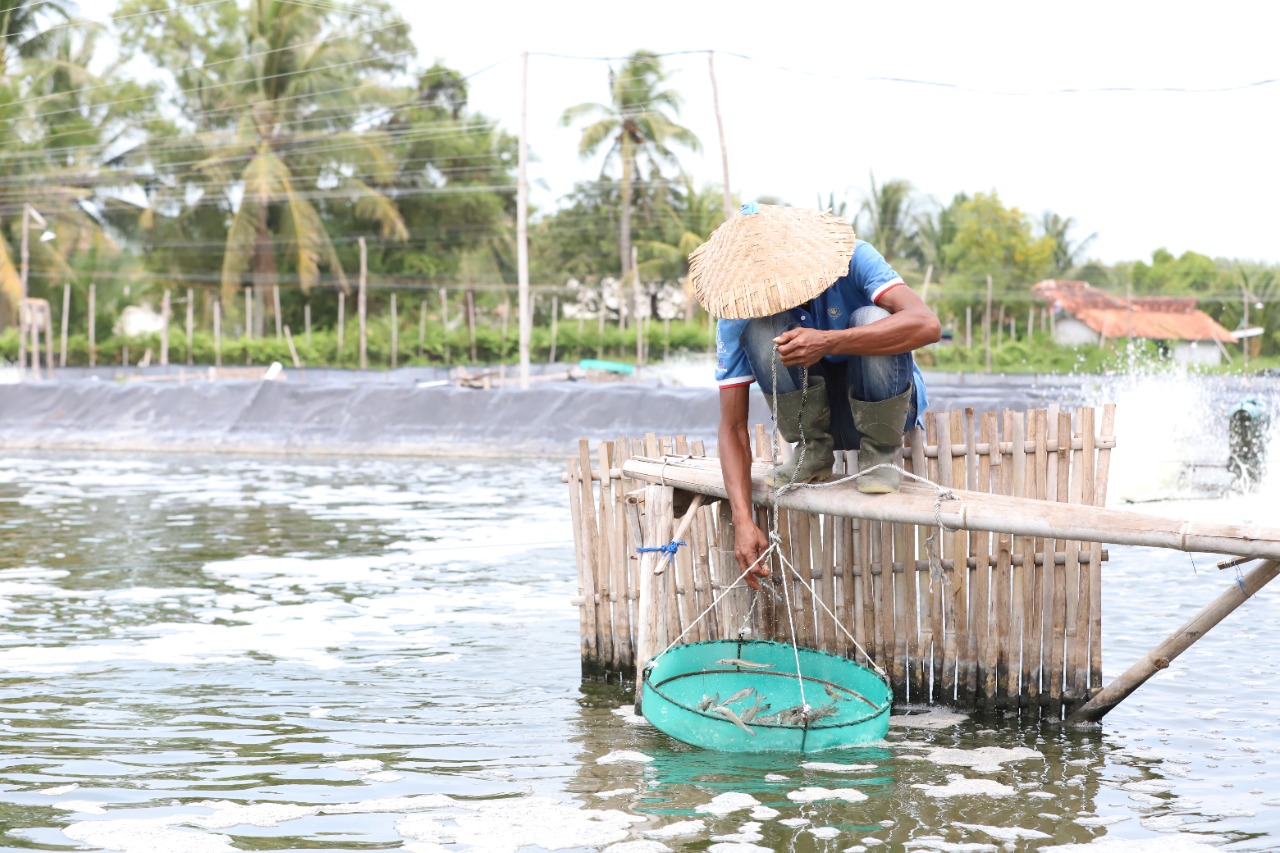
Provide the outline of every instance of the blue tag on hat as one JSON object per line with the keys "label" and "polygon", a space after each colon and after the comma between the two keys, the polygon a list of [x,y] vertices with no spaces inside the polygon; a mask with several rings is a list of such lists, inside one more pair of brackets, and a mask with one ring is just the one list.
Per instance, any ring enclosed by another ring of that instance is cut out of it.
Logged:
{"label": "blue tag on hat", "polygon": [[755,202],[741,204],[740,211],[741,215],[750,215],[759,213],[759,204]]}

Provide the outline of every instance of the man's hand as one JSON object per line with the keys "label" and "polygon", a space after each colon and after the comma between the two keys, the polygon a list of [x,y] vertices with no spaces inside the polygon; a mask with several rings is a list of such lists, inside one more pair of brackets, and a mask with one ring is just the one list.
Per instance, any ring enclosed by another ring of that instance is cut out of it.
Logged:
{"label": "man's hand", "polygon": [[755,565],[745,577],[746,583],[754,589],[760,590],[759,579],[769,576],[769,568],[766,562],[756,563],[769,546],[768,540],[756,524],[749,521],[734,524],[735,536],[735,557],[740,571],[744,571]]}
{"label": "man's hand", "polygon": [[811,367],[829,353],[827,333],[821,331],[802,327],[798,327],[785,332],[774,339],[782,363],[788,367]]}

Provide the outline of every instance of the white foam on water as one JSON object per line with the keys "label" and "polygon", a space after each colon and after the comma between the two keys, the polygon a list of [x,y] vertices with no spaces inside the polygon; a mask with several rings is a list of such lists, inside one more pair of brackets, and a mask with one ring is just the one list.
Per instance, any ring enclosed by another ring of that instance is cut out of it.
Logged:
{"label": "white foam on water", "polygon": [[771,782],[788,781],[789,777],[781,774],[773,773],[765,774],[765,780]]}
{"label": "white foam on water", "polygon": [[1181,834],[1151,839],[1114,839],[1105,837],[1086,844],[1070,844],[1037,848],[1042,853],[1129,853],[1217,853],[1218,848],[1206,842],[1203,837]]}
{"label": "white foam on water", "polygon": [[1142,818],[1140,822],[1144,829],[1162,832],[1177,831],[1184,827],[1187,822],[1186,818],[1178,814],[1166,814]]}
{"label": "white foam on water", "polygon": [[35,792],[48,796],[59,796],[80,788],[78,783],[65,784],[67,785],[55,786]]}
{"label": "white foam on water", "polygon": [[53,808],[60,810],[82,814],[102,814],[107,812],[106,808],[99,803],[85,800],[68,800],[58,802],[53,804]]}
{"label": "white foam on water", "polygon": [[[455,803],[455,808],[430,815],[417,814],[406,817],[396,823],[397,830],[409,841],[468,845],[492,853],[514,853],[522,847],[535,846],[550,850],[599,847],[627,840],[632,824],[644,822],[646,818],[612,810],[579,809],[544,797],[519,798]],[[455,826],[445,828],[441,821],[451,820]]]}
{"label": "white foam on water", "polygon": [[382,761],[374,759],[349,759],[327,765],[333,768],[358,774],[362,774],[374,772],[381,770],[385,765]]}
{"label": "white foam on water", "polygon": [[957,822],[953,825],[977,832],[980,832],[1000,841],[1015,841],[1025,839],[1050,838],[1048,834],[1038,830],[1015,827],[1000,827],[977,824],[971,824]]}
{"label": "white foam on water", "polygon": [[401,774],[391,771],[385,770],[366,774],[361,777],[362,781],[370,783],[387,783],[399,781],[405,777]]}
{"label": "white foam on water", "polygon": [[752,843],[736,842],[719,842],[712,845],[706,849],[711,853],[777,853],[771,848],[760,846]]}
{"label": "white foam on water", "polygon": [[795,818],[788,818],[777,821],[779,824],[794,828],[806,826],[811,822],[809,818],[801,817],[797,817]]}
{"label": "white foam on water", "polygon": [[1170,791],[1174,788],[1173,784],[1165,780],[1155,779],[1151,779],[1124,783],[1121,787],[1123,790],[1148,794],[1164,793]]}
{"label": "white foam on water", "polygon": [[906,759],[928,761],[936,764],[969,767],[978,772],[997,772],[1003,769],[1001,765],[1008,762],[1031,760],[1045,761],[1043,754],[1035,750],[1025,747],[1006,748],[993,746],[986,746],[973,749],[964,749],[933,747],[920,744],[902,743],[900,747],[907,748],[928,750],[925,756],[905,755]]}
{"label": "white foam on water", "polygon": [[319,812],[319,807],[276,803],[258,803],[247,805],[229,801],[202,801],[191,805],[213,809],[212,815],[184,815],[176,818],[175,822],[207,829],[227,829],[237,826],[274,827],[283,822],[314,815]]}
{"label": "white foam on water", "polygon": [[411,813],[457,806],[458,802],[444,794],[429,794],[416,796],[374,799],[348,803],[320,806],[320,813],[325,814]]}
{"label": "white foam on water", "polygon": [[633,840],[613,844],[605,848],[601,853],[670,853],[671,848],[661,842],[649,840]]}
{"label": "white foam on water", "polygon": [[151,819],[119,819],[73,823],[63,828],[64,835],[72,841],[94,848],[125,853],[229,853],[236,849],[227,835],[190,832],[173,828],[173,824],[180,821],[180,816]]}
{"label": "white foam on water", "polygon": [[825,840],[830,840],[836,838],[841,834],[841,830],[835,827],[828,826],[814,827],[806,831],[820,839]]}
{"label": "white foam on water", "polygon": [[653,761],[653,758],[637,751],[628,750],[613,751],[595,760],[597,764],[607,765],[621,763],[649,763]]}
{"label": "white foam on water", "polygon": [[967,720],[967,715],[948,709],[929,706],[909,706],[905,709],[912,713],[890,716],[890,728],[937,730],[953,727]]}
{"label": "white foam on water", "polygon": [[937,798],[965,796],[1008,796],[1016,793],[1015,788],[987,779],[968,779],[958,774],[950,774],[946,785],[933,785],[925,783],[915,783],[912,787],[924,791],[927,796]]}
{"label": "white foam on water", "polygon": [[800,765],[807,769],[817,771],[843,773],[848,773],[873,770],[877,769],[877,765],[871,764],[848,764],[817,762],[805,762]]}
{"label": "white foam on water", "polygon": [[689,820],[672,823],[652,830],[646,830],[642,833],[647,837],[654,839],[665,839],[678,838],[700,834],[708,828],[703,820]]}
{"label": "white foam on water", "polygon": [[1109,815],[1105,816],[1095,815],[1087,815],[1075,818],[1074,821],[1078,825],[1086,827],[1104,827],[1116,824],[1131,819],[1131,815]]}
{"label": "white foam on water", "polygon": [[751,844],[762,840],[763,836],[760,830],[761,824],[757,822],[747,822],[742,825],[736,833],[712,836],[711,840],[715,842],[731,842]]}
{"label": "white foam on water", "polygon": [[615,789],[606,791],[596,792],[592,795],[597,798],[604,799],[635,793],[634,789],[628,788],[621,789]]}
{"label": "white foam on water", "polygon": [[843,853],[865,853],[867,847],[863,845],[852,845],[843,849]]}
{"label": "white foam on water", "polygon": [[854,788],[842,788],[830,789],[818,786],[812,787],[803,787],[795,791],[787,792],[787,799],[799,803],[808,803],[826,800],[839,800],[850,803],[855,803],[867,800],[868,796],[864,793]]}
{"label": "white foam on water", "polygon": [[757,820],[770,820],[777,817],[780,813],[779,811],[770,807],[762,805],[754,808],[750,811],[750,816]]}
{"label": "white foam on water", "polygon": [[756,798],[748,794],[737,792],[726,792],[715,797],[709,802],[696,807],[694,812],[718,815],[726,815],[736,811],[753,808],[761,805]]}
{"label": "white foam on water", "polygon": [[969,842],[950,842],[938,836],[924,836],[909,840],[904,844],[908,848],[916,848],[944,853],[993,853],[999,849],[996,845],[992,844]]}
{"label": "white foam on water", "polygon": [[611,712],[622,719],[624,723],[631,725],[652,727],[652,724],[642,715],[636,714],[634,710],[634,705],[628,703],[612,709]]}

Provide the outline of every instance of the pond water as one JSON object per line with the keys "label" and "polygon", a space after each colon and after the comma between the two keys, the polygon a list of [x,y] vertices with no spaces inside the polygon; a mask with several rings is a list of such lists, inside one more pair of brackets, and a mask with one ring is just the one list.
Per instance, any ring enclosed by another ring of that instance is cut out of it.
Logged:
{"label": "pond water", "polygon": [[[731,756],[685,748],[628,714],[629,698],[618,686],[580,682],[572,543],[560,462],[136,456],[49,453],[0,457],[0,850],[222,851],[235,850],[702,850],[988,850],[1259,851],[1280,849],[1280,658],[1276,650],[1277,590],[1266,589],[1108,716],[1103,726],[1081,730],[939,712],[897,717],[884,743],[814,756]],[[1235,580],[1213,557],[1114,547],[1104,570],[1104,674],[1109,680]],[[1151,441],[1125,443],[1139,425],[1121,422],[1114,493],[1162,498],[1145,510],[1199,519],[1276,525],[1272,484],[1247,496],[1187,499],[1162,482]]]}

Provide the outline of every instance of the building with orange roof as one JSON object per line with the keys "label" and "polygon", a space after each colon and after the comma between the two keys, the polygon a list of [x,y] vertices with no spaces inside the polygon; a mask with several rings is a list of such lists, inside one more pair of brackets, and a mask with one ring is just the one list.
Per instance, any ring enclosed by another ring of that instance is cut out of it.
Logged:
{"label": "building with orange roof", "polygon": [[1066,345],[1103,344],[1109,339],[1139,338],[1157,341],[1176,363],[1200,365],[1218,365],[1225,353],[1225,344],[1238,342],[1236,337],[1206,313],[1198,309],[1195,297],[1160,296],[1125,299],[1115,297],[1094,288],[1088,282],[1064,280],[1044,280],[1033,286],[1033,295],[1049,304],[1053,312],[1053,335],[1055,342]]}

